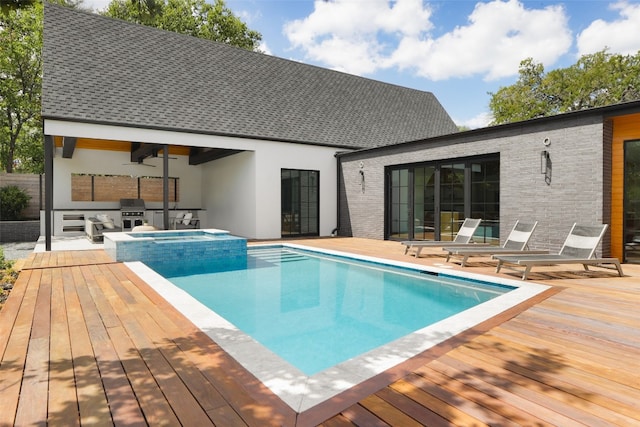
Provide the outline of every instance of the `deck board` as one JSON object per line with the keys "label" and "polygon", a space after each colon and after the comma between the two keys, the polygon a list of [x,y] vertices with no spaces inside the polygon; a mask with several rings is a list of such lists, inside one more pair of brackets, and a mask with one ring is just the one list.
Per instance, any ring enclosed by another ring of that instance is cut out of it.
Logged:
{"label": "deck board", "polygon": [[[17,286],[26,286],[21,299],[19,308],[15,313],[15,321],[7,318],[7,322],[14,324],[7,338],[7,344],[0,366],[1,371],[0,380],[0,400],[3,404],[3,409],[0,413],[0,425],[13,425],[19,404],[21,384],[24,379],[23,372],[26,364],[28,347],[37,294],[41,276],[41,271],[31,274],[27,283],[20,283],[20,279],[16,282]],[[0,324],[4,322],[4,309],[1,318]],[[9,300],[14,296],[10,295]]]}
{"label": "deck board", "polygon": [[49,366],[50,323],[52,271],[47,269],[41,276],[36,299],[27,352],[25,368],[21,390],[21,394],[29,395],[30,399],[20,399],[16,417],[16,424],[23,425],[37,424],[47,417],[48,385],[48,369],[42,369]]}
{"label": "deck board", "polygon": [[78,406],[73,371],[70,336],[64,291],[64,283],[71,281],[71,275],[65,274],[59,269],[53,269],[52,274],[52,286],[51,299],[56,302],[51,306],[51,339],[49,377],[49,383],[48,410],[50,414],[56,414],[70,426],[79,426]]}
{"label": "deck board", "polygon": [[65,285],[66,302],[69,307],[70,319],[69,328],[71,333],[72,353],[81,424],[103,425],[107,426],[112,424],[112,415],[108,405],[107,397],[101,373],[109,373],[107,362],[103,358],[102,347],[99,342],[105,340],[104,333],[101,329],[100,319],[79,267],[73,267],[71,273],[74,282]]}
{"label": "deck board", "polygon": [[[587,272],[567,266],[541,268],[533,277],[556,287],[528,304],[511,310],[374,379],[299,416],[123,264],[112,261],[103,250],[35,253],[23,263],[23,269],[0,315],[0,425],[36,424],[91,425],[222,425],[226,426],[303,425],[345,426],[472,425],[640,425],[640,266],[623,265],[627,277],[619,278],[614,272],[595,270]],[[439,250],[424,251],[421,259],[406,256],[398,242],[335,238],[304,240],[296,243],[433,266],[448,266]],[[495,276],[493,264],[489,259],[476,261],[467,270]]]}

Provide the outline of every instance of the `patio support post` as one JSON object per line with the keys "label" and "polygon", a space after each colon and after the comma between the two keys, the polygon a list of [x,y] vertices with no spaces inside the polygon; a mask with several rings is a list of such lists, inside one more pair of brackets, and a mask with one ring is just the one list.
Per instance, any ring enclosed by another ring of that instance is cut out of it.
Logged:
{"label": "patio support post", "polygon": [[54,145],[54,140],[52,135],[45,135],[44,140],[44,156],[45,154],[44,162],[45,184],[45,216],[44,220],[45,230],[45,251],[51,251],[52,247],[52,222],[53,188],[53,167]]}
{"label": "patio support post", "polygon": [[166,143],[163,146],[163,215],[164,229],[167,230],[169,229],[169,211],[168,213],[169,205],[169,181],[168,177],[169,161],[169,147]]}

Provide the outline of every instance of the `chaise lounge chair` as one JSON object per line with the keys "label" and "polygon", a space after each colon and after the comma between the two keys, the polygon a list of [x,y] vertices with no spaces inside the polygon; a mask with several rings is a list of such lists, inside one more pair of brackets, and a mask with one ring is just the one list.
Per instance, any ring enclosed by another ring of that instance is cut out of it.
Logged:
{"label": "chaise lounge chair", "polygon": [[191,212],[183,213],[185,212],[179,212],[176,217],[171,220],[170,228],[174,230],[197,229],[200,227],[200,220]]}
{"label": "chaise lounge chair", "polygon": [[480,225],[481,219],[466,218],[457,233],[453,241],[404,241],[400,243],[406,246],[404,254],[407,254],[410,249],[415,249],[415,258],[419,257],[423,247],[441,247],[445,246],[449,247],[458,246],[489,246],[489,244],[479,243],[471,243],[471,241],[475,232]]}
{"label": "chaise lounge chair", "polygon": [[[487,256],[499,254],[547,254],[549,250],[528,250],[527,245],[537,225],[537,221],[533,223],[523,223],[517,220],[514,226],[506,240],[501,247],[444,247],[443,250],[448,252],[446,261],[460,262],[461,266],[464,268],[469,257],[476,256]],[[461,258],[461,260],[452,259],[450,258]]]}
{"label": "chaise lounge chair", "polygon": [[[561,249],[558,254],[536,255],[532,254],[514,255],[494,255],[493,258],[498,260],[496,272],[499,272],[502,267],[523,273],[522,280],[526,280],[533,266],[547,266],[561,264],[582,264],[586,271],[589,265],[595,266],[614,265],[620,276],[624,276],[618,258],[594,258],[595,251],[603,236],[608,226],[606,224],[595,226],[588,226],[580,225],[574,224]],[[523,270],[517,267],[525,267]]]}

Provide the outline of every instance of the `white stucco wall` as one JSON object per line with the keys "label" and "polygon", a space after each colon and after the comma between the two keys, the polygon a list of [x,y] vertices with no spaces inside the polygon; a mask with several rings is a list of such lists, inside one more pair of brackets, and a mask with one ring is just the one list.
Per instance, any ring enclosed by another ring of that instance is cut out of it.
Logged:
{"label": "white stucco wall", "polygon": [[280,203],[281,175],[281,169],[316,170],[320,172],[319,196],[320,200],[320,236],[328,236],[337,225],[337,161],[334,155],[337,150],[333,148],[273,142],[260,142],[261,148],[256,151],[256,203],[258,210],[256,234],[256,238],[279,238],[281,234],[281,207]]}
{"label": "white stucco wall", "polygon": [[[177,156],[169,162],[169,176],[180,178],[180,194],[179,209],[190,209],[200,207],[206,210],[201,226],[226,229],[235,234],[249,238],[265,239],[281,237],[281,206],[280,202],[281,168],[320,171],[320,236],[328,236],[337,225],[337,161],[334,154],[340,149],[327,147],[250,139],[121,127],[47,120],[45,124],[45,134],[50,135],[190,146],[223,148],[246,151],[197,166],[189,166],[187,156]],[[155,168],[129,165],[129,153],[76,149],[72,159],[62,159],[61,149],[57,149],[54,165],[54,209],[87,209],[87,202],[71,202],[70,189],[70,173],[137,174],[147,176],[162,176],[162,158],[145,158],[145,163],[159,165]],[[90,205],[99,208],[118,208],[118,202],[95,202]],[[149,206],[152,210],[162,206],[160,202],[157,206]]]}
{"label": "white stucco wall", "polygon": [[236,235],[246,237],[252,237],[256,235],[255,168],[255,156],[253,152],[248,151],[207,163],[203,165],[201,192],[204,207],[208,213],[208,227],[227,230]]}
{"label": "white stucco wall", "polygon": [[337,224],[337,195],[336,174],[337,162],[334,156],[336,150],[332,148],[264,141],[254,141],[254,151],[241,153],[210,162],[203,166],[202,189],[203,207],[207,210],[209,226],[229,230],[234,234],[250,238],[268,239],[281,237],[281,169],[315,170],[320,171],[320,236],[328,236]]}

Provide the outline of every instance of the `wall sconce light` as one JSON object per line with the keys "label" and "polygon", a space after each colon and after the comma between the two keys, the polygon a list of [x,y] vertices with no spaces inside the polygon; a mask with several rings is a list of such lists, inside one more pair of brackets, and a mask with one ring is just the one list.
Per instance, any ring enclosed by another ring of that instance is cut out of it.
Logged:
{"label": "wall sconce light", "polygon": [[363,170],[361,170],[359,171],[361,178],[361,190],[363,194],[365,191],[365,175]]}
{"label": "wall sconce light", "polygon": [[545,181],[547,185],[551,185],[552,165],[550,156],[550,152],[546,150],[542,150],[540,154],[541,162],[541,168],[540,173],[545,175]]}

